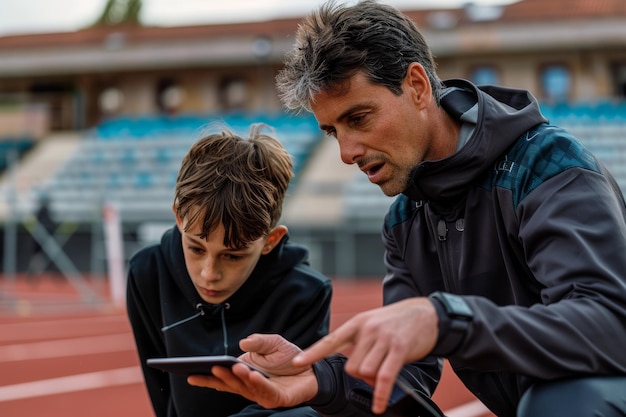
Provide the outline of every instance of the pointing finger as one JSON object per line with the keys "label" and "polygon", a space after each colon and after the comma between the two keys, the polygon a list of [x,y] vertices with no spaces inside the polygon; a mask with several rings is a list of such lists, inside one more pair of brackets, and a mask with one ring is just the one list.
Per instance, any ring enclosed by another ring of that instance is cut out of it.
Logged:
{"label": "pointing finger", "polygon": [[317,342],[294,357],[293,363],[297,366],[308,366],[330,355],[341,351],[351,346],[354,338],[354,332],[357,327],[351,325],[350,321],[349,321]]}

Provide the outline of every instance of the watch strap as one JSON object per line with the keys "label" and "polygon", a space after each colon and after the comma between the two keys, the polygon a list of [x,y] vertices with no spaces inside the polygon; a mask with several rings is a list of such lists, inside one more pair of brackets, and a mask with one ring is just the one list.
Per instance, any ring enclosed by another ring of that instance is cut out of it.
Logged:
{"label": "watch strap", "polygon": [[438,315],[439,321],[438,327],[439,331],[438,340],[431,354],[439,356],[448,356],[454,353],[461,344],[467,334],[472,321],[473,315],[472,310],[460,296],[448,293],[438,291],[433,293],[428,297],[434,305]]}

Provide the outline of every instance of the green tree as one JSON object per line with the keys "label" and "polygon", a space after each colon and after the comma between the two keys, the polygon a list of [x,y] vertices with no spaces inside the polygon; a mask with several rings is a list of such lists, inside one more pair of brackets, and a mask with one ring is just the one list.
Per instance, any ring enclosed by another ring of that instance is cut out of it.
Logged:
{"label": "green tree", "polygon": [[108,0],[101,15],[93,25],[94,27],[103,26],[133,25],[137,26],[141,25],[140,14],[142,4],[142,0]]}

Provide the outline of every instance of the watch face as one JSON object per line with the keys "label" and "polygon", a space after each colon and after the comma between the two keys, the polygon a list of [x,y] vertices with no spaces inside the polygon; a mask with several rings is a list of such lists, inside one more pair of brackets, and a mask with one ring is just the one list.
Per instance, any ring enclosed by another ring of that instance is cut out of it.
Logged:
{"label": "watch face", "polygon": [[449,311],[459,316],[469,317],[473,317],[473,313],[472,311],[462,297],[454,295],[446,294],[445,298],[449,306]]}
{"label": "watch face", "polygon": [[439,300],[445,309],[448,316],[469,319],[473,318],[473,312],[469,306],[462,297],[457,295],[439,291],[432,293],[429,297],[433,299]]}

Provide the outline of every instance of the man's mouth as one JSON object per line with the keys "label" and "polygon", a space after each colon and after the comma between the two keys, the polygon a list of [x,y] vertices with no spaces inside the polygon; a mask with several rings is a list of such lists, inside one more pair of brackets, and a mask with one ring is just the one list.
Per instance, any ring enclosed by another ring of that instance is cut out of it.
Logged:
{"label": "man's mouth", "polygon": [[374,175],[382,168],[384,164],[380,163],[382,164],[378,164],[371,167],[367,170],[367,175]]}
{"label": "man's mouth", "polygon": [[369,181],[376,184],[377,183],[382,179],[380,178],[382,169],[384,167],[384,163],[379,163],[381,164],[376,164],[368,166],[363,172],[368,176]]}

